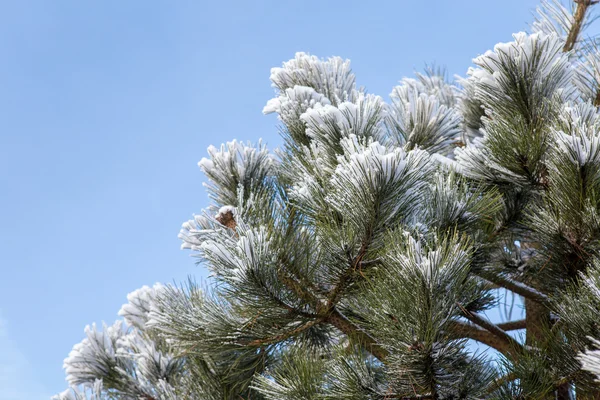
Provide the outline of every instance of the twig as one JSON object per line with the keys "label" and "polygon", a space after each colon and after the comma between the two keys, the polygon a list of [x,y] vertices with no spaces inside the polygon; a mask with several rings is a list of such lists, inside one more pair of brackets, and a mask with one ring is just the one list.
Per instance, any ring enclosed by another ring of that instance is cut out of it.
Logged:
{"label": "twig", "polygon": [[296,280],[285,273],[283,269],[279,269],[278,274],[283,283],[298,296],[316,309],[319,316],[315,321],[324,322],[328,323],[334,326],[349,337],[353,338],[375,357],[384,362],[389,353],[382,347],[366,332],[358,327],[339,312],[335,307],[323,306],[327,301],[316,296],[304,288],[301,283]]}

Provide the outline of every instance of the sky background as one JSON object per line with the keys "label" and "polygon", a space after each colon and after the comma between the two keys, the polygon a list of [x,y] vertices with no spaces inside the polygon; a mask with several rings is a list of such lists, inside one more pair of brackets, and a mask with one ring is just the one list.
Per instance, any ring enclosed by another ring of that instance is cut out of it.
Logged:
{"label": "sky background", "polygon": [[398,80],[432,63],[446,67],[450,76],[465,73],[473,58],[526,27],[537,0],[256,1],[184,1],[152,0],[53,1],[5,0],[0,2],[0,227],[0,400],[42,400],[67,388],[62,363],[74,344],[82,341],[84,325],[94,322],[113,322],[128,293],[141,286],[161,282],[182,282],[190,273],[200,279],[205,273],[187,251],[182,251],[177,236],[181,224],[209,204],[197,163],[206,153],[206,147],[233,139],[257,141],[261,136],[272,148],[280,144],[275,116],[262,116],[261,109],[273,95],[268,72],[301,50],[323,57],[337,55],[350,59],[359,85],[386,98]]}

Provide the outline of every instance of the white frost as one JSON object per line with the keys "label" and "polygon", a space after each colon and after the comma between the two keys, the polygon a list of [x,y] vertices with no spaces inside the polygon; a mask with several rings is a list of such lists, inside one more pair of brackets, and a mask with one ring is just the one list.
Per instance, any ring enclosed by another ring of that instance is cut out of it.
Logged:
{"label": "white frost", "polygon": [[95,324],[86,326],[85,330],[86,338],[81,342],[75,345],[72,350],[64,361],[63,367],[67,375],[67,380],[71,386],[75,386],[92,382],[96,379],[102,379],[117,363],[117,354],[119,341],[125,334],[123,327],[122,321],[118,321],[111,326],[104,325],[102,331],[98,330]]}
{"label": "white frost", "polygon": [[331,101],[337,103],[346,100],[350,98],[355,88],[355,77],[350,68],[350,61],[341,59],[340,57],[333,57],[326,60],[322,60],[315,56],[312,56],[302,52],[297,52],[294,59],[283,63],[283,66],[279,68],[272,68],[270,79],[274,87],[282,92],[289,88],[297,86],[304,86],[313,88],[317,92],[325,96]]}
{"label": "white frost", "polygon": [[359,93],[354,102],[345,101],[337,106],[329,105],[318,105],[307,110],[299,117],[306,125],[306,135],[318,141],[337,144],[341,138],[353,135],[361,137],[374,137],[376,140],[384,136],[385,130],[384,122],[388,111],[388,107],[379,96]]}
{"label": "white frost", "polygon": [[299,86],[297,85],[292,88],[288,88],[281,92],[278,97],[269,100],[263,110],[263,114],[278,113],[284,122],[291,118],[295,118],[308,109],[314,107],[318,104],[325,105],[331,104],[329,100],[323,94],[316,92],[313,88],[305,86]]}
{"label": "white frost", "polygon": [[[593,350],[589,350],[579,355],[578,357],[582,364],[582,368],[587,371],[590,372],[596,376],[598,382],[600,382],[600,349]],[[597,348],[600,348],[600,341],[593,339],[591,339]]]}
{"label": "white frost", "polygon": [[124,304],[119,311],[118,315],[123,317],[128,324],[142,330],[146,328],[146,325],[149,319],[149,314],[153,311],[157,309],[157,297],[165,290],[165,286],[157,282],[153,287],[144,286],[128,294],[127,297],[128,303]]}
{"label": "white frost", "polygon": [[[577,91],[573,81],[574,75],[574,70],[568,55],[562,51],[564,44],[563,40],[555,34],[548,34],[541,32],[530,34],[520,32],[513,35],[515,41],[504,43],[499,43],[495,46],[493,51],[488,51],[472,60],[480,68],[470,68],[468,74],[476,82],[476,94],[485,93],[491,90],[497,90],[496,96],[501,97],[512,80],[507,74],[517,74],[528,77],[534,84],[545,85],[545,90],[551,90],[565,99],[571,98]],[[545,81],[548,76],[557,77],[552,82],[552,87],[547,86],[549,81]],[[506,72],[509,64],[511,71]],[[511,100],[505,93],[506,99]]]}
{"label": "white frost", "polygon": [[589,163],[598,164],[600,163],[600,136],[596,135],[589,137],[582,135],[570,135],[559,131],[555,133],[556,140],[559,150],[566,154],[575,165],[583,166]]}

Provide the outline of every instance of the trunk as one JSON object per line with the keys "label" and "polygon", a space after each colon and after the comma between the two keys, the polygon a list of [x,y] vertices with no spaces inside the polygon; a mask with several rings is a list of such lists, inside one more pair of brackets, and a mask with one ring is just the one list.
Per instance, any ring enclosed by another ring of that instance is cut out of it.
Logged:
{"label": "trunk", "polygon": [[530,346],[538,346],[545,338],[545,334],[550,326],[550,314],[546,307],[534,301],[525,298],[526,320],[526,344]]}
{"label": "trunk", "polygon": [[[544,346],[545,333],[549,330],[551,322],[550,319],[550,313],[546,307],[534,301],[525,298],[526,320],[526,345],[535,347]],[[571,382],[558,386],[554,396],[545,398],[547,399],[566,400],[572,400],[571,389]]]}
{"label": "trunk", "polygon": [[574,398],[571,384],[565,384],[558,387],[556,398],[558,400],[571,400]]}

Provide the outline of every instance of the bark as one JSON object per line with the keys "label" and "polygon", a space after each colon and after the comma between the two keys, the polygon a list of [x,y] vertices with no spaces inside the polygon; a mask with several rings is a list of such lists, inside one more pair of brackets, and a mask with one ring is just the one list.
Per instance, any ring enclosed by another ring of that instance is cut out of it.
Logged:
{"label": "bark", "polygon": [[509,342],[474,324],[456,321],[452,323],[451,322],[449,336],[453,339],[459,339],[466,338],[474,340],[484,344],[496,350],[504,355],[509,355],[511,350]]}
{"label": "bark", "polygon": [[548,304],[549,302],[548,296],[532,287],[504,276],[503,276],[489,272],[482,272],[478,275],[486,280],[522,296],[527,299],[530,299],[542,304]]}
{"label": "bark", "polygon": [[497,326],[501,329],[505,331],[509,331],[522,329],[526,329],[526,321],[527,320],[523,319],[522,320],[518,320],[501,323],[497,324]]}
{"label": "bark", "polygon": [[[563,51],[566,52],[573,50],[578,39],[589,7],[599,2],[596,0],[574,0],[577,5],[573,18],[573,23],[567,37]],[[561,385],[557,389],[557,400],[571,400],[573,397],[571,391],[571,382]],[[539,311],[535,305],[528,305],[526,300],[526,314],[532,313],[531,320],[528,316],[527,340],[529,340],[529,321],[533,322],[536,315],[539,315]],[[594,100],[594,106],[600,106],[600,91],[596,87],[597,93]],[[533,329],[531,341],[536,337],[534,335],[540,333]],[[592,395],[595,397],[600,399],[600,391]],[[542,322],[542,320],[536,321],[536,325]]]}
{"label": "bark", "polygon": [[574,14],[573,25],[572,25],[566,40],[563,50],[565,52],[571,51],[574,47],[577,41],[582,28],[583,23],[585,19],[586,13],[589,7],[597,3],[597,1],[587,0],[574,0],[577,5],[576,10]]}

